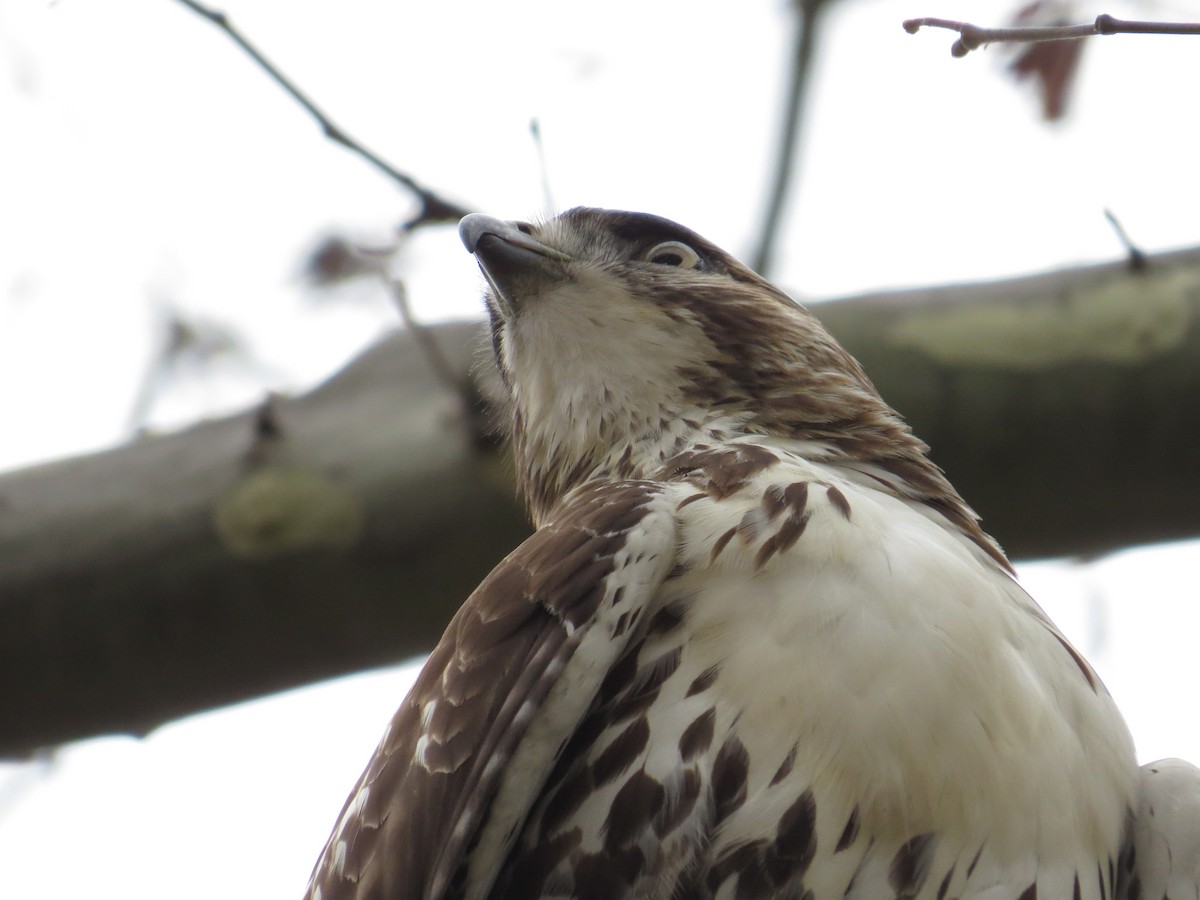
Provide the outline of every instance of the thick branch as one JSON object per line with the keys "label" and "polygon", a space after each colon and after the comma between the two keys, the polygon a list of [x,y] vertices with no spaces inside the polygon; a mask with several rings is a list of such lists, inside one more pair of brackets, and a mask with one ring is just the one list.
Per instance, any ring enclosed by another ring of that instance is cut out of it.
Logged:
{"label": "thick branch", "polygon": [[[451,613],[496,561],[528,532],[500,454],[483,450],[460,393],[430,370],[426,355],[408,333],[400,333],[368,350],[332,380],[300,398],[274,398],[257,409],[167,435],[146,437],[113,450],[0,476],[0,756],[101,732],[141,733],[180,715],[417,654],[433,644]],[[479,324],[439,325],[438,341],[464,380],[478,351]]]}
{"label": "thick branch", "polygon": [[[257,410],[100,453],[0,476],[0,755],[108,731],[142,732],[175,717],[262,693],[403,658],[432,645],[455,606],[525,532],[502,456],[481,447],[458,392],[433,373],[412,336],[402,332],[371,348],[328,383],[299,398],[275,400]],[[887,399],[907,415],[988,527],[1018,558],[1102,553],[1125,545],[1200,535],[1200,468],[1194,463],[1200,418],[1200,249],[1149,258],[1140,272],[1120,263],[1006,282],[874,295],[815,307],[820,316],[866,367]],[[475,324],[433,328],[455,370],[466,378],[480,335]]]}
{"label": "thick branch", "polygon": [[1129,34],[1200,35],[1200,24],[1122,20],[1103,13],[1091,24],[1017,27],[982,27],[959,21],[928,17],[905,20],[902,27],[912,35],[924,27],[942,28],[958,32],[960,36],[952,45],[951,52],[954,57],[962,57],[971,51],[990,43],[1005,42],[1018,42],[1022,43],[1080,39],[1100,35]]}

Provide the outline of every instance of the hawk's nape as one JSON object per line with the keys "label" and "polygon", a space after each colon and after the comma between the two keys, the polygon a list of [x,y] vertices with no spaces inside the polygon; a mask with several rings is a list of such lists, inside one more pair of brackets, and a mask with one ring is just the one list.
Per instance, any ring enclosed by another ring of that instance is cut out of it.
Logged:
{"label": "hawk's nape", "polygon": [[861,368],[804,309],[716,246],[668,219],[624,212],[577,208],[538,225],[467,216],[459,232],[481,268],[519,483],[537,530],[468,597],[399,710],[353,793],[313,873],[309,895],[327,900],[482,898],[734,898],[1034,900],[1196,896],[1200,781],[1186,764],[1160,764],[1139,776],[1126,726],[1094,672],[1016,582],[1005,556],[899,416],[884,403]]}

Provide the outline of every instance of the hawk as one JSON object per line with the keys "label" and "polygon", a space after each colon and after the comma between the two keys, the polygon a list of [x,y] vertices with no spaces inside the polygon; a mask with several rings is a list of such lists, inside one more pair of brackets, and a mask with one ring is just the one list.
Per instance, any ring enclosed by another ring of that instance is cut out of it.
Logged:
{"label": "hawk", "polygon": [[468,215],[459,232],[485,276],[492,345],[509,406],[512,455],[536,532],[497,566],[459,610],[393,719],[336,824],[308,886],[312,900],[481,900],[485,898],[899,900],[1161,897],[1184,887],[1195,897],[1200,778],[1182,762],[1139,771],[1126,725],[1093,670],[1017,583],[1006,557],[897,413],[886,405],[860,367],[802,306],[717,247],[679,224],[652,215],[578,208],[536,225]]}

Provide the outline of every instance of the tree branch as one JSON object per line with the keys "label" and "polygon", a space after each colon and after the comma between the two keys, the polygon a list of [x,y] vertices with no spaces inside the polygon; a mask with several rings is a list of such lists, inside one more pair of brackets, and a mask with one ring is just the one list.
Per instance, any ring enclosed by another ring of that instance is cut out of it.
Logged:
{"label": "tree branch", "polygon": [[177,0],[184,6],[222,30],[235,43],[318,123],[326,137],[359,156],[385,175],[414,194],[420,205],[419,213],[404,223],[401,229],[410,231],[423,225],[456,221],[473,211],[445,198],[421,184],[411,176],[399,170],[363,144],[347,134],[293,82],[235,27],[225,13],[206,6],[196,0]]}
{"label": "tree branch", "polygon": [[768,189],[767,208],[751,266],[765,277],[769,277],[773,264],[774,251],[783,212],[788,200],[790,184],[796,172],[795,155],[803,122],[815,44],[815,34],[818,15],[827,0],[796,0],[796,29],[792,55],[792,66],[785,103],[785,113],[780,135],[780,143],[774,171]]}
{"label": "tree branch", "polygon": [[1100,35],[1131,34],[1200,35],[1200,23],[1174,23],[1122,20],[1103,13],[1091,24],[996,28],[982,27],[959,21],[928,17],[905,20],[902,27],[912,35],[924,27],[941,28],[958,32],[960,36],[952,45],[951,52],[954,57],[962,57],[971,51],[989,43],[1006,42],[1037,42],[1080,39]]}
{"label": "tree branch", "polygon": [[[365,352],[332,379],[301,397],[274,397],[242,413],[166,435],[146,435],[113,450],[0,475],[0,757],[90,735],[117,732],[140,734],[179,716],[298,684],[400,660],[432,647],[452,612],[498,560],[528,532],[500,453],[479,449],[473,413],[433,371],[415,336],[402,330]],[[473,370],[478,394],[488,382],[474,360],[482,335],[479,322],[438,325],[435,330],[448,360],[464,380]]]}
{"label": "tree branch", "polygon": [[[93,454],[0,476],[0,757],[104,732],[142,733],[174,717],[310,681],[401,659],[433,645],[449,617],[485,573],[527,533],[504,454],[477,446],[475,426],[458,393],[433,373],[415,335],[399,331],[353,360],[339,375],[303,396],[278,398],[245,413]],[[1096,554],[1130,545],[1200,535],[1200,470],[1195,461],[1200,415],[1200,249],[1150,256],[1141,271],[1124,261],[995,283],[896,292],[816,305],[814,310],[933,449],[933,456],[1014,558]],[[452,369],[487,392],[486,369],[471,364],[485,338],[482,323],[431,326]]]}

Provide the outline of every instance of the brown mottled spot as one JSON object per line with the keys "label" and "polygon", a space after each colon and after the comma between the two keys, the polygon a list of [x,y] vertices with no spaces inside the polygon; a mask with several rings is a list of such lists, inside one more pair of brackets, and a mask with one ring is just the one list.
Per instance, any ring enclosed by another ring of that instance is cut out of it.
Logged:
{"label": "brown mottled spot", "polygon": [[706,499],[709,495],[704,492],[698,492],[689,496],[677,504],[676,511],[678,511],[690,504],[699,500]]}
{"label": "brown mottled spot", "polygon": [[[1136,863],[1136,849],[1134,841],[1128,841],[1124,851],[1121,855],[1119,864],[1123,872],[1127,874],[1134,870]],[[1133,811],[1127,807],[1126,816],[1127,819],[1132,819],[1133,815]],[[1152,804],[1149,807],[1149,816],[1155,816],[1154,808]]]}
{"label": "brown mottled spot", "polygon": [[714,543],[710,555],[710,563],[715,561],[716,559],[736,533],[738,529],[734,527],[722,534]]}
{"label": "brown mottled spot", "polygon": [[[952,864],[939,886],[935,900],[944,900],[948,891],[956,867]],[[1076,900],[1080,900],[1077,896]]]}
{"label": "brown mottled spot", "polygon": [[675,608],[668,606],[658,611],[647,627],[647,635],[656,635],[668,633],[676,628],[682,621],[682,614]]}
{"label": "brown mottled spot", "polygon": [[843,851],[852,845],[858,836],[859,830],[859,810],[857,804],[849,816],[837,843],[835,849],[835,853]]}
{"label": "brown mottled spot", "polygon": [[657,699],[659,691],[658,686],[652,689],[638,690],[627,695],[612,706],[609,712],[611,724],[617,724],[643,712]]}
{"label": "brown mottled spot", "polygon": [[791,749],[778,768],[769,785],[774,786],[784,779],[792,770],[797,752],[798,747],[795,744]]}
{"label": "brown mottled spot", "polygon": [[716,665],[710,667],[703,672],[692,681],[688,688],[685,696],[690,697],[707,690],[715,681],[720,671],[720,667]]}
{"label": "brown mottled spot", "polygon": [[679,749],[682,760],[688,762],[707,750],[711,745],[714,733],[715,710],[710,708],[694,720],[684,731],[679,740]]}
{"label": "brown mottled spot", "polygon": [[798,518],[804,514],[807,504],[809,486],[807,482],[800,481],[789,484],[784,490],[782,500],[787,509],[790,516]]}
{"label": "brown mottled spot", "polygon": [[710,867],[707,878],[707,885],[710,895],[715,895],[723,884],[731,878],[739,878],[739,890],[735,896],[742,896],[741,873],[757,871],[766,842],[761,840],[737,845],[725,851],[719,859]]}
{"label": "brown mottled spot", "polygon": [[598,694],[598,699],[602,702],[606,702],[612,699],[631,685],[638,671],[637,658],[639,648],[635,647],[626,652],[609,670],[601,684]]}
{"label": "brown mottled spot", "polygon": [[612,631],[614,637],[622,636],[626,631],[631,623],[631,613],[634,613],[633,618],[636,619],[636,610],[623,612],[619,617]]}
{"label": "brown mottled spot", "polygon": [[776,534],[764,541],[755,557],[755,566],[761,568],[774,554],[790,549],[804,532],[809,520],[809,514],[805,513],[798,519],[790,517],[784,519]]}
{"label": "brown mottled spot", "polygon": [[744,543],[752,543],[758,536],[764,523],[761,513],[756,509],[749,509],[743,516],[736,528],[737,534]]}
{"label": "brown mottled spot", "polygon": [[761,505],[767,516],[768,521],[773,519],[787,507],[784,498],[785,485],[781,483],[775,483],[770,485],[765,489]]}
{"label": "brown mottled spot", "polygon": [[900,898],[914,897],[921,888],[927,878],[932,855],[933,834],[925,833],[910,839],[899,848],[890,865],[888,879],[890,885]]}
{"label": "brown mottled spot", "polygon": [[642,681],[645,687],[657,690],[678,669],[682,656],[682,645],[678,645],[664,652],[645,666],[644,670],[639,672],[638,681]]}
{"label": "brown mottled spot", "polygon": [[617,472],[622,477],[628,477],[628,473],[633,472],[632,459],[633,445],[629,443],[626,447],[617,463]]}
{"label": "brown mottled spot", "polygon": [[561,783],[548,803],[542,817],[541,825],[544,835],[553,832],[578,810],[593,790],[593,783],[590,768],[581,766],[572,773]]}
{"label": "brown mottled spot", "polygon": [[1021,893],[1018,900],[1037,900],[1038,895],[1036,882],[1032,884]]}
{"label": "brown mottled spot", "polygon": [[797,517],[789,517],[781,524],[776,536],[780,551],[785,551],[791,547],[802,534],[809,522],[809,514],[805,513]]}
{"label": "brown mottled spot", "polygon": [[971,877],[978,863],[985,845],[981,845],[968,867],[967,874],[967,878]]}
{"label": "brown mottled spot", "polygon": [[816,824],[816,803],[812,792],[808,789],[782,815],[777,827],[775,839],[765,854],[764,865],[774,884],[778,886],[801,876],[806,872],[814,857],[817,849]]}
{"label": "brown mottled spot", "polygon": [[640,717],[624,729],[596,758],[591,765],[594,783],[598,787],[607,783],[622,773],[635,762],[647,745],[650,737],[649,724],[645,717]]}
{"label": "brown mottled spot", "polygon": [[[1140,884],[1135,880],[1131,886],[1129,894],[1129,900],[1140,900]],[[1073,900],[1081,900],[1081,887],[1078,874],[1077,872],[1074,877],[1073,894]]]}
{"label": "brown mottled spot", "polygon": [[637,847],[619,848],[606,848],[606,852],[581,856],[574,867],[574,890],[571,896],[583,900],[611,900],[615,897],[628,897],[645,866],[644,853]]}
{"label": "brown mottled spot", "polygon": [[754,861],[742,867],[737,874],[737,886],[734,896],[735,900],[773,900],[777,895],[763,866],[763,848],[757,847],[757,853]]}
{"label": "brown mottled spot", "polygon": [[657,477],[666,480],[686,477],[716,499],[727,497],[743,488],[750,478],[778,462],[778,457],[769,449],[749,444],[741,444],[734,447],[729,447],[686,451],[667,461]]}
{"label": "brown mottled spot", "polygon": [[785,509],[788,513],[774,535],[763,542],[756,555],[755,561],[756,567],[762,567],[774,554],[788,550],[803,533],[808,523],[810,515],[807,511],[808,482],[795,482],[781,488],[775,484],[764,496],[763,505],[773,511],[772,516]]}
{"label": "brown mottled spot", "polygon": [[584,718],[565,743],[565,747],[560,752],[549,784],[556,784],[566,777],[566,773],[582,763],[603,733],[613,724],[611,716],[611,707],[600,706]]}
{"label": "brown mottled spot", "polygon": [[660,838],[676,828],[692,811],[699,795],[701,784],[700,775],[694,767],[688,767],[678,774],[677,783],[668,784],[666,791],[666,801],[659,815],[654,822],[654,831]]}
{"label": "brown mottled spot", "polygon": [[547,880],[563,860],[582,842],[582,829],[575,828],[537,842],[517,856],[510,871],[501,885],[500,894],[507,896],[541,896]]}
{"label": "brown mottled spot", "polygon": [[[682,655],[682,647],[677,645],[653,660],[640,665],[632,678],[624,695],[618,699],[609,711],[610,723],[618,723],[636,714],[643,712],[656,699],[663,684],[677,669]],[[668,610],[662,610],[660,616]]]}
{"label": "brown mottled spot", "polygon": [[624,586],[617,586],[609,599],[609,607],[617,607],[621,602],[623,598],[625,589]]}
{"label": "brown mottled spot", "polygon": [[715,807],[715,821],[719,823],[739,808],[746,800],[749,758],[745,747],[737,737],[731,735],[721,747],[714,762],[712,770],[712,788]]}
{"label": "brown mottled spot", "polygon": [[605,836],[605,849],[610,852],[632,843],[650,826],[664,804],[665,793],[663,786],[642,769],[632,775],[615,795],[603,828]]}
{"label": "brown mottled spot", "polygon": [[844,494],[835,486],[829,485],[826,489],[827,497],[831,504],[846,520],[850,520],[851,516],[851,509],[848,501]]}

